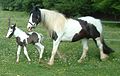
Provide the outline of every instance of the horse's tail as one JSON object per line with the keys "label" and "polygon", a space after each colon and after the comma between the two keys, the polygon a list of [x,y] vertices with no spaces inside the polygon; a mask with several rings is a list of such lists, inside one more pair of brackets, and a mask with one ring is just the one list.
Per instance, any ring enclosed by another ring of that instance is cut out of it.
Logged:
{"label": "horse's tail", "polygon": [[101,37],[101,41],[103,45],[103,51],[105,54],[109,54],[113,52],[114,52],[111,48],[107,46],[104,40],[104,38],[101,34],[100,39]]}

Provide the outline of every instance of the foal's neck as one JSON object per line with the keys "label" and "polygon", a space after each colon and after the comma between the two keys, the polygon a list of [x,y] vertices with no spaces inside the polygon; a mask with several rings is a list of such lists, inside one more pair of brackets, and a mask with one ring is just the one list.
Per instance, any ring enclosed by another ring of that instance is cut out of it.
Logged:
{"label": "foal's neck", "polygon": [[20,29],[16,27],[15,29],[14,36],[16,37],[27,36],[27,34],[23,31]]}

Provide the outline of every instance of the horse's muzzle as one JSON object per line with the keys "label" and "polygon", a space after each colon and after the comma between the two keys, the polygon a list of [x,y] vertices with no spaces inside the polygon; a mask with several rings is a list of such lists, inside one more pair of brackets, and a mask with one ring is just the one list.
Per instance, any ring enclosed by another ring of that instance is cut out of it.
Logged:
{"label": "horse's muzzle", "polygon": [[28,27],[28,31],[30,32],[36,27]]}
{"label": "horse's muzzle", "polygon": [[32,31],[32,27],[28,27],[28,31],[31,32]]}

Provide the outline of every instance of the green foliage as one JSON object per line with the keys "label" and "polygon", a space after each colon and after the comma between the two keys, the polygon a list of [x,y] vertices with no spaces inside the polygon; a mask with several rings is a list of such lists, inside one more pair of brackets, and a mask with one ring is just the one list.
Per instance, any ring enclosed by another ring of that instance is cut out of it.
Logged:
{"label": "green foliage", "polygon": [[0,0],[1,5],[3,10],[10,10],[25,11],[30,11],[32,7],[33,3],[35,6],[36,4],[40,6],[41,8],[45,8],[55,10],[57,10],[64,14],[68,17],[72,17],[88,15],[99,14],[100,12],[100,16],[102,14],[110,16],[112,16],[119,19],[120,13],[120,1],[118,0]]}

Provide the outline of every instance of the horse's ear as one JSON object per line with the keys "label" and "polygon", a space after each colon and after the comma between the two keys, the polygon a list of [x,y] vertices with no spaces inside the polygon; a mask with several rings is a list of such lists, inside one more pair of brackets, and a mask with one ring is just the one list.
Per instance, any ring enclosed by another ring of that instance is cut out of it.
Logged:
{"label": "horse's ear", "polygon": [[35,8],[35,5],[36,4],[32,3],[32,8]]}
{"label": "horse's ear", "polygon": [[10,26],[10,20],[11,18],[9,16],[8,21],[8,29]]}
{"label": "horse's ear", "polygon": [[39,5],[35,5],[34,8],[35,11],[38,11],[39,9]]}

